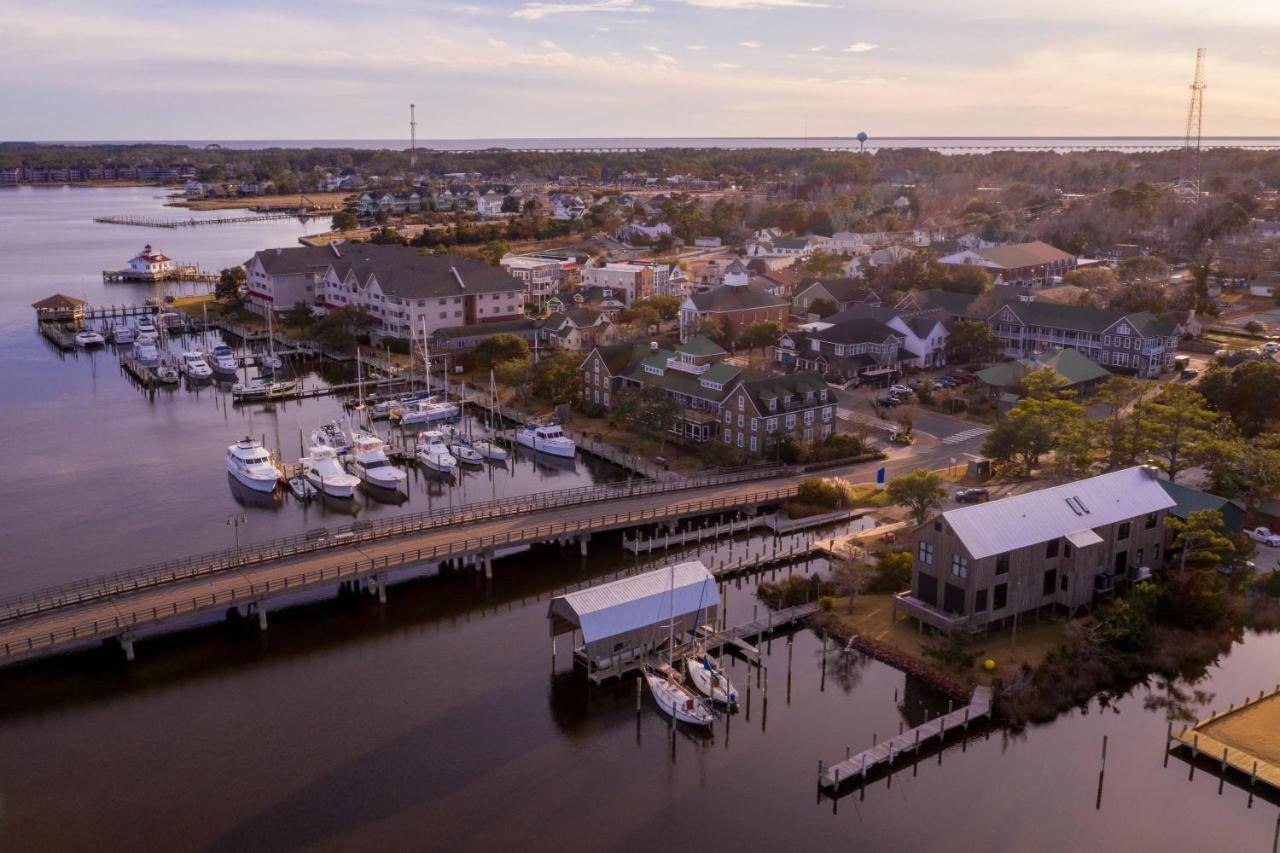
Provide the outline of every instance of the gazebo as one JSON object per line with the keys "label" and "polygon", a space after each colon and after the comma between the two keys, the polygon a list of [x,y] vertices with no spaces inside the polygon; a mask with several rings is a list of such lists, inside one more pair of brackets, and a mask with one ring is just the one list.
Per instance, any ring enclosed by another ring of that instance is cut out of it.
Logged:
{"label": "gazebo", "polygon": [[79,323],[83,320],[86,301],[64,294],[58,293],[32,304],[36,312],[38,322],[45,321]]}

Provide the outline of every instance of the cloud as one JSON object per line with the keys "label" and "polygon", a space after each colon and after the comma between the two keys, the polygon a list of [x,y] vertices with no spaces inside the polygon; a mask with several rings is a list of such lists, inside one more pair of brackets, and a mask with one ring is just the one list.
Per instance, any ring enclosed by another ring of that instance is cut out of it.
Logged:
{"label": "cloud", "polygon": [[666,54],[658,54],[656,58],[660,61],[664,63],[671,64],[676,64],[679,62],[676,58]]}
{"label": "cloud", "polygon": [[829,4],[804,0],[683,0],[686,4],[699,7],[726,10],[743,10],[781,8],[828,8]]}
{"label": "cloud", "polygon": [[487,43],[491,46],[497,48],[503,48],[507,47],[507,43],[499,39],[493,38],[488,38]]}
{"label": "cloud", "polygon": [[544,49],[551,50],[559,50],[559,46],[553,42],[549,40],[543,40],[538,43],[538,46]]}
{"label": "cloud", "polygon": [[859,53],[872,51],[878,48],[878,44],[860,41],[849,45],[843,52],[855,53]]}
{"label": "cloud", "polygon": [[761,42],[751,41],[741,41],[737,44],[742,47],[752,49],[761,47]]}
{"label": "cloud", "polygon": [[651,52],[658,53],[662,53],[662,48],[652,45],[648,45],[645,49]]}
{"label": "cloud", "polygon": [[553,15],[593,13],[613,13],[624,12],[645,13],[654,11],[652,6],[635,5],[635,0],[589,0],[585,2],[527,2],[524,7],[511,13],[511,17],[534,21]]}
{"label": "cloud", "polygon": [[818,46],[810,47],[808,52],[821,52],[825,50],[826,46],[824,45],[820,45]]}
{"label": "cloud", "polygon": [[690,44],[692,45],[687,45],[687,49],[691,51],[701,51],[705,49],[705,45],[699,44]]}
{"label": "cloud", "polygon": [[717,62],[714,66],[715,68],[729,70],[742,68],[742,66],[738,64],[726,62]]}

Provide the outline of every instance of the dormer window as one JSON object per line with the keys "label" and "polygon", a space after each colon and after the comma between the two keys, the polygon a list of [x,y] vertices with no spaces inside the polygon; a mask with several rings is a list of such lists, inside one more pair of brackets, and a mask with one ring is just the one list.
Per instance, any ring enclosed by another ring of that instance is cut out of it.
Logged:
{"label": "dormer window", "polygon": [[770,412],[776,411],[777,407],[777,402],[776,398],[770,398],[768,402],[768,408]]}

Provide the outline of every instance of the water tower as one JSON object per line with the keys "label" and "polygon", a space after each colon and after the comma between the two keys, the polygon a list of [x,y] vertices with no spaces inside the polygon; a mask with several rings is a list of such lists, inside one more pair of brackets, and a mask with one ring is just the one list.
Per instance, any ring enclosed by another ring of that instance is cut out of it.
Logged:
{"label": "water tower", "polygon": [[865,131],[860,131],[856,136],[856,138],[859,143],[859,149],[860,153],[863,153],[868,136]]}

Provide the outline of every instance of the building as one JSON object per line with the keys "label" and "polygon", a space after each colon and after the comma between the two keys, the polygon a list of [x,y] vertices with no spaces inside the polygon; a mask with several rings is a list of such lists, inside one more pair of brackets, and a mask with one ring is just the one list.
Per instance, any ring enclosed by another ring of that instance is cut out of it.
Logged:
{"label": "building", "polygon": [[313,306],[322,305],[321,286],[331,262],[341,257],[344,244],[337,243],[324,246],[296,246],[261,250],[243,264],[246,274],[247,308],[264,317],[268,306],[280,313],[301,302]]}
{"label": "building", "polygon": [[749,325],[771,321],[785,324],[790,306],[789,300],[774,296],[759,286],[750,283],[747,276],[732,276],[725,274],[726,283],[703,292],[688,294],[681,304],[679,312],[680,335],[682,340],[689,337],[702,321],[727,319],[734,333]]}
{"label": "building", "polygon": [[500,216],[503,212],[503,204],[506,197],[501,193],[492,190],[477,197],[476,202],[476,211],[481,216],[493,217]]}
{"label": "building", "polygon": [[[1184,485],[1161,480],[1160,485],[1176,503],[1169,511],[1170,516],[1186,521],[1193,512],[1208,510],[1217,511],[1222,516],[1224,529],[1229,536],[1244,529],[1246,518],[1245,510],[1237,503],[1219,496],[1192,488]],[[1166,550],[1172,546],[1174,535],[1169,535],[1166,539]]]}
{"label": "building", "polygon": [[859,279],[850,277],[834,278],[807,277],[797,286],[792,296],[792,309],[795,314],[809,314],[813,304],[821,299],[835,306],[835,312],[843,311],[858,305],[868,305],[879,308],[884,299],[874,290],[868,287]]}
{"label": "building", "polygon": [[1053,348],[1046,352],[1034,354],[1024,359],[999,363],[977,372],[978,381],[988,389],[992,397],[1010,401],[1020,395],[1022,381],[1030,373],[1046,367],[1052,369],[1061,378],[1057,388],[1061,391],[1069,391],[1079,396],[1086,396],[1094,392],[1099,385],[1111,377],[1111,373],[1073,348]]}
{"label": "building", "polygon": [[1055,347],[1069,347],[1078,350],[1095,363],[1145,377],[1153,377],[1173,368],[1176,349],[1182,331],[1175,322],[1160,319],[1149,312],[1126,313],[1091,307],[1038,302],[1006,301],[986,320],[995,332],[1004,354],[1022,359],[1035,352],[1046,352]]}
{"label": "building", "polygon": [[769,240],[757,240],[748,244],[746,251],[749,257],[779,257],[793,260],[807,258],[814,250],[813,241],[806,237],[776,237]]}
{"label": "building", "polygon": [[422,203],[421,196],[416,192],[371,191],[362,194],[359,198],[357,204],[357,214],[361,216],[373,216],[379,214],[385,214],[390,215],[417,212],[422,209]]}
{"label": "building", "polygon": [[987,270],[995,281],[1011,285],[1038,287],[1053,283],[1076,266],[1076,257],[1040,241],[1025,243],[996,246],[985,248],[967,249],[939,258],[939,264],[955,266],[976,266]]}
{"label": "building", "polygon": [[526,290],[526,303],[542,307],[548,299],[559,291],[562,279],[562,261],[548,258],[509,255],[501,259],[500,265],[509,275],[525,284]]}
{"label": "building", "polygon": [[586,286],[596,286],[610,289],[616,294],[622,294],[624,303],[629,305],[636,299],[654,295],[654,268],[648,264],[625,262],[627,263],[607,263],[603,266],[589,266],[583,272],[582,283]]}
{"label": "building", "polygon": [[123,272],[130,280],[147,281],[159,281],[173,276],[176,270],[175,262],[167,256],[153,249],[148,243],[139,254],[131,259]]}
{"label": "building", "polygon": [[549,342],[566,349],[585,352],[596,346],[611,322],[609,317],[599,311],[583,307],[569,307],[561,311],[550,314],[544,322],[545,333]]}
{"label": "building", "polygon": [[484,341],[501,334],[513,335],[526,341],[531,349],[545,341],[544,321],[534,318],[525,317],[517,319],[461,326],[450,326],[439,328],[433,333],[431,346],[433,353],[454,353],[459,355],[467,353]]}
{"label": "building", "polygon": [[819,443],[832,434],[835,422],[835,398],[820,373],[801,372],[787,375],[774,374],[741,379],[726,396],[721,412],[721,438],[725,444],[753,454],[766,454],[775,446],[778,436],[807,444]]}
{"label": "building", "polygon": [[1108,593],[1135,568],[1159,566],[1162,557],[1165,518],[1175,502],[1160,484],[1155,468],[1134,467],[1017,496],[946,511],[916,528],[909,539],[913,561],[911,589],[895,596],[894,613],[904,613],[945,633],[980,631],[1022,613],[1056,605],[1071,613],[1092,603],[1096,595]]}
{"label": "building", "polygon": [[812,371],[843,381],[855,378],[866,381],[882,381],[895,377],[901,370],[905,343],[902,335],[878,319],[871,317],[847,318],[838,324],[818,322],[806,324],[798,331],[787,331],[781,336],[775,349],[775,358],[788,370]]}
{"label": "building", "polygon": [[331,260],[320,284],[320,297],[326,310],[353,306],[375,321],[374,335],[401,337],[433,333],[440,328],[515,320],[524,316],[525,285],[502,270],[477,261],[449,255],[423,255],[413,248],[399,245],[353,244],[344,247],[341,256]]}

